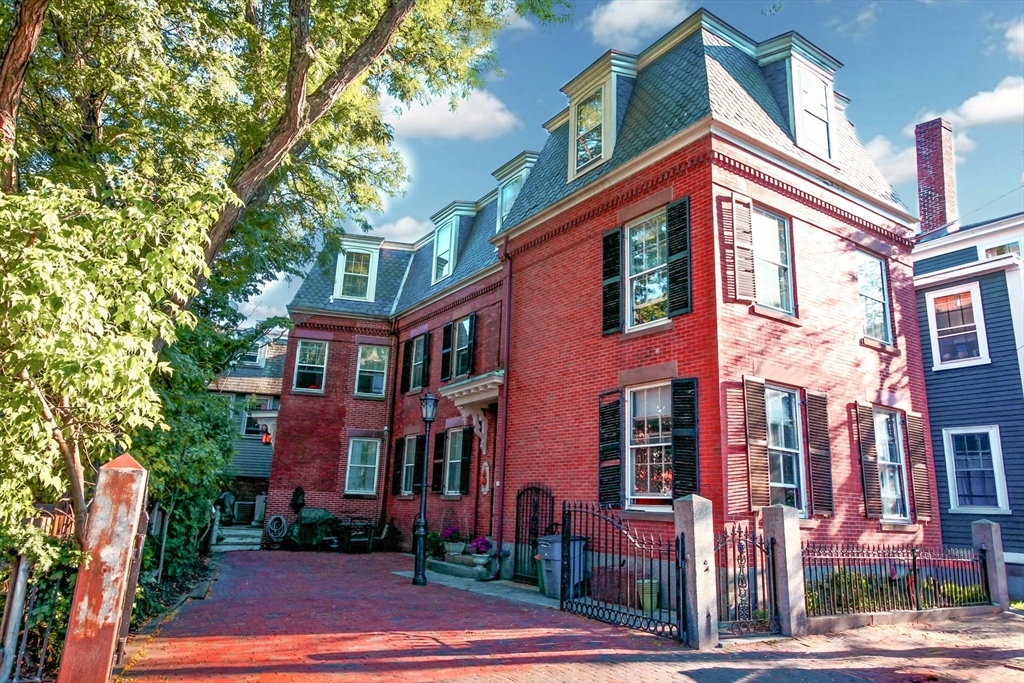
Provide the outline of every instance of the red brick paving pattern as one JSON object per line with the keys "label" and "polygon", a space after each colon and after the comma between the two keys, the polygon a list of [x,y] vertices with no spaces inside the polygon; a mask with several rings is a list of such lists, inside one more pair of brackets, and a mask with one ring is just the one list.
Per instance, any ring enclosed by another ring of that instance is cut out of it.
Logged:
{"label": "red brick paving pattern", "polygon": [[435,585],[420,589],[390,572],[411,569],[411,558],[393,554],[355,555],[271,552],[226,553],[210,599],[188,602],[145,648],[141,659],[121,677],[123,681],[190,683],[201,681],[366,683],[371,681],[546,682],[596,683],[619,682],[750,683],[754,681],[877,681],[970,681],[1023,683],[1024,673],[1002,667],[1003,661],[1024,655],[1024,618],[1003,614],[972,622],[868,628],[837,635],[746,645],[708,653],[691,652],[672,642],[540,607],[525,605]]}

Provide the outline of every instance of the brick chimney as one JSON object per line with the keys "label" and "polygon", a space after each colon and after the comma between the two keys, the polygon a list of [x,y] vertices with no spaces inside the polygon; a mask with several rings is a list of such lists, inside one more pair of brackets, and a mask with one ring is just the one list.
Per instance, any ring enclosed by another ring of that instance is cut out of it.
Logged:
{"label": "brick chimney", "polygon": [[921,234],[928,233],[955,221],[958,217],[957,211],[952,126],[948,121],[938,118],[915,126],[920,223]]}

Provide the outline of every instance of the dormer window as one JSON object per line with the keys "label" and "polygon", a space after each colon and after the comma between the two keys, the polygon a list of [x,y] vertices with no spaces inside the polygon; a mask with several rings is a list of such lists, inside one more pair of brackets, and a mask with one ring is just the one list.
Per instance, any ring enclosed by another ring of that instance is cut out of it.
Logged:
{"label": "dormer window", "polygon": [[577,171],[594,162],[602,159],[604,143],[603,137],[604,121],[603,88],[600,88],[576,105],[574,122],[576,143],[575,151],[575,167]]}
{"label": "dormer window", "polygon": [[438,228],[435,234],[434,245],[434,258],[433,281],[435,283],[451,275],[454,264],[455,250],[455,236],[454,221],[450,221]]}
{"label": "dormer window", "polygon": [[266,358],[266,348],[268,341],[264,338],[260,338],[254,345],[243,354],[240,360],[241,365],[249,366],[264,367]]}
{"label": "dormer window", "polygon": [[824,159],[830,159],[832,155],[831,132],[831,86],[809,68],[801,67],[797,69],[799,74],[799,100],[796,113],[799,117],[797,132],[797,145]]}
{"label": "dormer window", "polygon": [[358,301],[373,302],[375,294],[375,284],[379,250],[361,243],[357,246],[345,245],[338,257],[336,279],[332,299],[341,299]]}
{"label": "dormer window", "polygon": [[501,188],[499,200],[500,206],[500,220],[502,223],[510,211],[523,185],[524,180],[522,176],[517,176],[504,184]]}

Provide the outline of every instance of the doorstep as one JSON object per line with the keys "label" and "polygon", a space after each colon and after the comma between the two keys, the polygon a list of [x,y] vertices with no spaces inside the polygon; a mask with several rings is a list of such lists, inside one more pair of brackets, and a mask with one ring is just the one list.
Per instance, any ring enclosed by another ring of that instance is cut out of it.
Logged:
{"label": "doorstep", "polygon": [[[437,584],[461,590],[506,600],[534,605],[558,610],[560,607],[559,600],[548,598],[538,591],[536,587],[505,580],[500,580],[483,582],[478,580],[447,575],[428,570],[426,576],[428,585]],[[401,572],[391,572],[395,575],[410,578],[414,577],[411,570]]]}

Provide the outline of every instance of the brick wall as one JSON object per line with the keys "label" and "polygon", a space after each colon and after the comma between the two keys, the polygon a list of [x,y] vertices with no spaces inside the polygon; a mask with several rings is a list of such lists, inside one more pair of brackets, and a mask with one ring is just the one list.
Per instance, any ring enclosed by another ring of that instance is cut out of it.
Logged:
{"label": "brick wall", "polygon": [[940,118],[919,124],[915,128],[919,205],[922,234],[942,227],[948,223],[957,219],[955,168],[952,127],[950,123]]}

